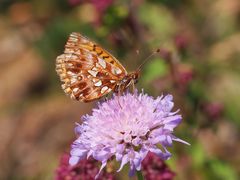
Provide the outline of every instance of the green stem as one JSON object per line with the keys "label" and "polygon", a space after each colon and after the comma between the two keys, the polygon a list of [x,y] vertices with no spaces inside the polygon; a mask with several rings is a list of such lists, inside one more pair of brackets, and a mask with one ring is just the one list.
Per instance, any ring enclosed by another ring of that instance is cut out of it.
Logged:
{"label": "green stem", "polygon": [[141,171],[137,171],[137,174],[138,180],[144,180],[144,178]]}

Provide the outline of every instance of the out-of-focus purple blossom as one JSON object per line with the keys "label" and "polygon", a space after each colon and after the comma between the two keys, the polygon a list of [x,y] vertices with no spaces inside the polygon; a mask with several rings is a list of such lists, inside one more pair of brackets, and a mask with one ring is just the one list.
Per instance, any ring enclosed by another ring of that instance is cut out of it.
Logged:
{"label": "out-of-focus purple blossom", "polygon": [[73,5],[77,5],[81,3],[90,3],[94,5],[97,10],[98,11],[102,12],[106,10],[113,2],[115,0],[68,0],[69,4],[75,6]]}
{"label": "out-of-focus purple blossom", "polygon": [[188,40],[187,37],[181,34],[180,34],[176,36],[175,39],[175,45],[178,50],[181,51],[185,50],[188,44]]}
{"label": "out-of-focus purple blossom", "polygon": [[175,174],[176,173],[172,172],[162,159],[161,159],[156,155],[152,153],[148,153],[148,154],[144,160],[143,159],[142,166],[142,171],[143,175],[146,180],[171,180],[174,178]]}
{"label": "out-of-focus purple blossom", "polygon": [[68,0],[68,2],[71,6],[75,6],[85,1],[81,0]]}
{"label": "out-of-focus purple blossom", "polygon": [[90,2],[94,5],[98,12],[99,11],[101,13],[103,13],[113,2],[113,0],[90,0]]}
{"label": "out-of-focus purple blossom", "polygon": [[171,61],[171,60],[172,56],[171,58],[172,54],[171,51],[167,50],[168,49],[161,48],[159,53],[160,55],[164,60]]}
{"label": "out-of-focus purple blossom", "polygon": [[[59,167],[57,168],[56,173],[55,180],[93,180],[98,172],[99,170],[97,161],[91,158],[90,157],[87,161],[86,159],[80,161],[75,165],[73,166],[69,165],[69,157],[71,157],[67,154],[64,154],[61,158]],[[100,174],[99,179],[109,180],[113,180],[116,179],[112,173],[108,173],[105,171],[104,171]]]}
{"label": "out-of-focus purple blossom", "polygon": [[97,19],[95,21],[96,24],[99,25],[105,12],[107,9],[107,8],[111,6],[114,0],[68,0],[68,3],[73,6],[80,5],[78,4],[85,3],[91,3],[94,7],[95,8],[98,15]]}
{"label": "out-of-focus purple blossom", "polygon": [[189,65],[184,64],[180,64],[177,68],[178,73],[177,71],[177,73],[178,83],[181,89],[183,90],[187,89],[186,88],[192,80],[194,76],[194,72],[193,68]]}
{"label": "out-of-focus purple blossom", "polygon": [[203,107],[203,109],[205,113],[210,119],[215,120],[221,116],[223,112],[224,108],[222,103],[214,102],[210,103],[206,103]]}
{"label": "out-of-focus purple blossom", "polygon": [[116,95],[111,99],[99,104],[97,109],[93,109],[92,115],[87,115],[82,118],[83,122],[82,125],[78,124],[75,130],[78,135],[79,135],[72,145],[71,156],[69,162],[71,165],[75,165],[81,160],[91,156],[95,159],[102,162],[102,165],[100,171],[106,166],[108,160],[114,156],[115,156],[117,161],[121,162],[118,172],[122,169],[125,164],[130,163],[130,176],[134,174],[135,170],[140,171],[141,169],[141,163],[148,153],[148,152],[152,152],[156,154],[163,160],[170,158],[171,154],[167,149],[168,146],[172,146],[173,141],[177,141],[185,144],[189,144],[173,135],[173,129],[181,122],[182,118],[178,113],[178,111],[172,113],[173,105],[174,107],[173,98],[171,95],[161,96],[155,99],[154,98],[143,93],[138,94],[136,91],[134,94],[128,93],[121,96]]}
{"label": "out-of-focus purple blossom", "polygon": [[193,72],[191,71],[181,71],[183,72],[179,72],[179,82],[185,85],[187,84],[192,80],[193,76]]}
{"label": "out-of-focus purple blossom", "polygon": [[98,15],[98,16],[95,22],[96,25],[101,25],[103,17],[105,13],[109,6],[110,8],[111,4],[112,6],[113,0],[91,0],[93,5],[94,5],[95,8]]}

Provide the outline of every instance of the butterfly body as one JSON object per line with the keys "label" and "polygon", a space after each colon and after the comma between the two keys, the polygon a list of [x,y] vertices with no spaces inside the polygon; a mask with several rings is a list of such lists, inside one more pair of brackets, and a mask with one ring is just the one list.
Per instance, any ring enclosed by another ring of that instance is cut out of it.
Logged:
{"label": "butterfly body", "polygon": [[134,71],[136,72],[132,72],[128,74],[120,80],[117,84],[114,89],[114,92],[122,92],[126,89],[131,85],[136,84],[138,80],[140,73],[139,75],[139,71]]}
{"label": "butterfly body", "polygon": [[66,94],[68,95],[73,99],[85,102],[94,101],[92,100],[98,99],[112,91],[117,92],[122,92],[132,84],[136,83],[139,76],[139,71],[128,73],[118,60],[108,52],[92,41],[78,33],[72,33],[69,38],[65,46],[65,50],[63,54],[57,57],[56,62],[56,70],[59,76],[61,81],[63,82],[62,87]]}

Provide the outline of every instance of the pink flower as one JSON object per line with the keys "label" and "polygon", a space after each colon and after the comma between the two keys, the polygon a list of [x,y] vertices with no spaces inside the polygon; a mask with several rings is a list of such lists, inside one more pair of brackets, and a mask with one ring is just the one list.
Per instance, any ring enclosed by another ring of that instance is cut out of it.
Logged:
{"label": "pink flower", "polygon": [[82,3],[91,3],[94,7],[98,15],[98,16],[95,23],[98,25],[101,24],[102,19],[107,9],[112,5],[114,0],[68,0],[68,3],[73,6],[76,6]]}
{"label": "pink flower", "polygon": [[162,96],[155,99],[152,97],[142,93],[141,94],[133,93],[135,94],[127,93],[122,96],[115,96],[111,99],[98,105],[98,108],[94,109],[92,115],[87,115],[82,118],[83,124],[78,124],[76,128],[76,132],[78,136],[77,140],[72,144],[71,157],[69,161],[72,166],[76,164],[81,160],[90,157],[102,162],[102,165],[100,171],[106,166],[108,160],[114,156],[121,164],[118,170],[119,173],[125,164],[130,163],[130,175],[134,174],[135,170],[140,171],[141,169],[141,163],[148,153],[152,152],[159,156],[163,160],[170,158],[171,154],[167,149],[167,147],[172,146],[173,141],[177,141],[185,144],[189,144],[173,135],[173,129],[181,122],[182,118],[177,112],[171,112],[174,105],[172,95]]}
{"label": "pink flower", "polygon": [[174,178],[175,174],[175,173],[170,170],[163,160],[162,160],[156,155],[152,153],[148,153],[148,154],[144,160],[143,159],[142,165],[142,169],[143,175],[146,180],[171,180]]}
{"label": "pink flower", "polygon": [[[70,157],[68,154],[64,154],[61,158],[60,164],[56,171],[56,173],[55,180],[78,180],[82,179],[85,180],[89,180],[94,179],[99,170],[97,161],[92,159],[92,158],[79,161],[76,165],[72,166],[70,166],[68,162]],[[116,179],[113,174],[103,171],[103,173],[98,177],[105,180],[112,180]]]}

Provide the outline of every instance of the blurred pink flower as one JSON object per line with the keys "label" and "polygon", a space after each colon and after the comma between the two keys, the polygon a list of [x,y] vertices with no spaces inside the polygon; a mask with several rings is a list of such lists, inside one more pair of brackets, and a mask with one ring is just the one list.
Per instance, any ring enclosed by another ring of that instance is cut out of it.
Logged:
{"label": "blurred pink flower", "polygon": [[97,20],[96,18],[95,22],[97,25],[101,24],[102,18],[105,12],[109,6],[111,6],[114,0],[68,0],[68,3],[73,6],[80,5],[78,4],[85,3],[91,3],[95,8],[98,15]]}
{"label": "blurred pink flower", "polygon": [[191,81],[193,80],[194,76],[194,70],[190,65],[184,64],[179,64],[177,68],[178,68],[177,73],[178,80],[178,84],[182,91],[185,91]]}
{"label": "blurred pink flower", "polygon": [[176,36],[175,39],[175,44],[176,48],[180,51],[182,51],[186,49],[188,44],[188,40],[187,37],[181,34],[180,34]]}
{"label": "blurred pink flower", "polygon": [[94,5],[98,12],[99,11],[101,13],[103,13],[113,2],[113,0],[90,0],[90,2]]}
{"label": "blurred pink flower", "polygon": [[[99,170],[97,161],[90,158],[87,160],[82,160],[80,161],[74,166],[69,165],[69,160],[70,156],[68,154],[64,154],[61,158],[59,166],[56,171],[55,180],[93,180]],[[115,179],[114,175],[105,171],[104,171],[100,174],[99,179],[110,180],[115,180]]]}
{"label": "blurred pink flower", "polygon": [[203,109],[205,113],[210,119],[215,120],[221,116],[223,112],[224,108],[223,104],[221,103],[215,102],[211,102],[213,103],[208,103],[203,106],[204,109]]}
{"label": "blurred pink flower", "polygon": [[148,154],[144,160],[143,159],[142,166],[142,171],[143,175],[146,180],[171,180],[175,177],[175,173],[171,171],[169,167],[167,166],[163,160],[153,153],[148,153]]}
{"label": "blurred pink flower", "polygon": [[172,55],[171,51],[167,49],[163,48],[161,48],[159,53],[161,58],[162,58],[167,61],[171,61]]}
{"label": "blurred pink flower", "polygon": [[68,0],[68,2],[71,6],[75,6],[81,3],[82,2],[84,1],[82,0]]}

